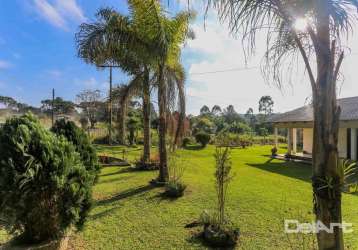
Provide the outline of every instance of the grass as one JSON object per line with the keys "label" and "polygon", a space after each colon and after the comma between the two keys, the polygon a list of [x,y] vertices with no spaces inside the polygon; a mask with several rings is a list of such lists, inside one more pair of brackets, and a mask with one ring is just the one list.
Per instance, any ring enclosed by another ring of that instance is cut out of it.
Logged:
{"label": "grass", "polygon": [[[167,200],[162,198],[163,189],[150,186],[148,182],[157,176],[157,172],[131,172],[128,168],[118,167],[108,167],[103,169],[98,183],[93,190],[96,204],[91,213],[84,231],[74,234],[71,240],[71,244],[74,249],[207,249],[200,241],[195,238],[195,229],[188,230],[183,227],[187,224],[196,220],[204,209],[212,209],[215,205],[214,170],[214,146],[209,146],[204,149],[193,148],[179,152],[187,163],[184,181],[188,186],[184,196],[176,200]],[[241,235],[239,245],[241,249],[288,249],[293,244],[299,244],[308,238],[287,238],[283,231],[282,219],[303,219],[313,221],[312,208],[312,194],[310,181],[311,171],[310,166],[268,159],[271,146],[255,146],[247,149],[232,149],[232,156],[234,179],[229,188],[227,204],[227,212],[234,223],[240,227]],[[358,230],[358,216],[357,212],[358,196],[352,195],[343,195],[343,211],[344,221],[354,223],[354,231]],[[99,146],[99,153],[121,157],[123,147],[109,147]],[[345,235],[346,249],[358,249],[358,239],[355,233]],[[141,151],[134,151],[128,154],[128,160],[134,160],[139,158]]]}

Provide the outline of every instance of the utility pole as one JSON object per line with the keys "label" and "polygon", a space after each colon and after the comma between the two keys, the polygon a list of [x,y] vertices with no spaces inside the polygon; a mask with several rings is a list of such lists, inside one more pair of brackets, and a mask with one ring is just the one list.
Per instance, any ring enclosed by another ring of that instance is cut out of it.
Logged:
{"label": "utility pole", "polygon": [[113,144],[112,143],[112,126],[113,114],[112,109],[113,111],[112,98],[112,69],[115,68],[119,68],[119,66],[109,65],[100,65],[97,67],[104,68],[109,68],[110,72],[109,79],[109,106],[108,104],[109,120],[108,118],[109,122],[109,145]]}
{"label": "utility pole", "polygon": [[112,122],[113,116],[112,107],[112,66],[108,69],[110,69],[110,73],[109,80],[110,84],[109,91],[109,145],[113,144],[112,143]]}
{"label": "utility pole", "polygon": [[54,109],[55,95],[55,90],[53,87],[52,92],[52,118],[51,116],[52,124],[52,128],[54,125]]}

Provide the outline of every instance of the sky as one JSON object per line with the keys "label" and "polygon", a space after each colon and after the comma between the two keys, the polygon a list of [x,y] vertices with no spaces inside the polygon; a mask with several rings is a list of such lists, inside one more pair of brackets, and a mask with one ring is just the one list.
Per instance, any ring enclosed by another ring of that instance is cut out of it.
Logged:
{"label": "sky", "polygon": [[[87,65],[77,57],[75,42],[75,34],[81,23],[95,21],[95,14],[98,9],[105,6],[113,7],[123,13],[127,12],[126,0],[0,0],[0,95],[10,96],[21,102],[25,102],[36,106],[40,105],[41,100],[50,98],[53,87],[56,91],[56,96],[75,101],[76,94],[85,89],[102,89],[104,96],[108,91],[108,70],[98,70],[92,65]],[[274,99],[274,112],[283,112],[308,104],[310,96],[310,86],[300,59],[297,67],[293,72],[293,80],[291,84],[284,82],[283,87],[279,88],[273,83],[269,84],[265,82],[260,69],[261,60],[266,46],[259,41],[264,41],[263,37],[259,40],[256,53],[246,61],[240,40],[230,35],[227,25],[219,22],[214,11],[209,12],[208,17],[204,20],[202,6],[195,6],[199,15],[192,26],[197,38],[187,42],[183,48],[182,62],[187,72],[186,90],[187,100],[187,113],[198,114],[200,109],[204,105],[210,106],[219,105],[223,108],[231,104],[235,106],[236,112],[245,113],[250,106],[258,113],[258,102],[261,96],[269,95]],[[339,84],[338,97],[358,96],[358,31],[356,36],[351,37],[348,45],[351,49],[342,66],[343,77]],[[174,12],[181,8],[186,8],[186,0],[180,0],[169,4],[168,12]],[[117,69],[114,75],[114,84],[125,83],[130,78]]]}

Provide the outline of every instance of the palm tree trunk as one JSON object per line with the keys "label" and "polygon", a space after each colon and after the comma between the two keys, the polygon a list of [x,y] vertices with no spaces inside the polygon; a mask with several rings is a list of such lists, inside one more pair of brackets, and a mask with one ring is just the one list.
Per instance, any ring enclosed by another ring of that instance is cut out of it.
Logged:
{"label": "palm tree trunk", "polygon": [[143,88],[143,127],[144,139],[143,158],[143,162],[144,164],[148,164],[150,160],[150,150],[151,146],[150,129],[150,92],[149,77],[149,73],[148,69],[145,69],[144,75]]}
{"label": "palm tree trunk", "polygon": [[[317,72],[317,80],[316,89],[313,94],[314,118],[313,162],[313,174],[312,181],[314,197],[314,208],[317,222],[322,222],[328,229],[332,223],[342,223],[341,204],[341,195],[340,178],[337,167],[338,159],[338,149],[337,151],[340,109],[337,104],[336,98],[335,57],[335,42],[331,45],[329,21],[329,17],[326,2],[322,0],[318,2],[317,37],[320,46],[316,46]],[[326,250],[333,249],[337,250],[344,249],[342,228],[334,227],[334,233],[330,233],[320,230],[317,235],[319,250]],[[329,177],[332,181],[332,187],[327,187],[327,180]]]}
{"label": "palm tree trunk", "polygon": [[162,64],[159,64],[159,73],[158,92],[159,114],[159,151],[160,165],[158,181],[161,182],[165,182],[167,181],[169,177],[167,165],[167,160],[166,137],[166,124],[167,94],[167,90],[166,85],[164,79],[164,69]]}
{"label": "palm tree trunk", "polygon": [[125,137],[126,131],[125,126],[126,108],[126,104],[125,102],[121,102],[118,114],[118,126],[119,142],[121,145],[125,145]]}

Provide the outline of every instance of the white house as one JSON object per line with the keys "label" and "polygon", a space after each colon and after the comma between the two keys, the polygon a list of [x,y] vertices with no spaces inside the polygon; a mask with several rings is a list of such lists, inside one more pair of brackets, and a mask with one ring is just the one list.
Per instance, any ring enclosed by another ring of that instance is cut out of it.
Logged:
{"label": "white house", "polygon": [[[302,153],[309,156],[312,152],[313,138],[313,109],[311,104],[282,114],[278,114],[271,117],[270,121],[273,125],[275,129],[275,135],[277,135],[278,128],[288,128],[288,155],[297,155],[297,140],[303,142],[303,147]],[[338,103],[341,108],[341,112],[339,128],[338,143],[338,147],[339,157],[344,158],[348,158],[353,160],[357,160],[358,150],[357,144],[358,114],[358,97],[351,97],[349,98],[338,99]],[[302,133],[297,133],[299,129]],[[302,138],[298,138],[299,135]]]}

